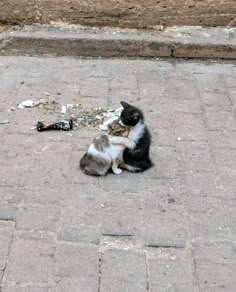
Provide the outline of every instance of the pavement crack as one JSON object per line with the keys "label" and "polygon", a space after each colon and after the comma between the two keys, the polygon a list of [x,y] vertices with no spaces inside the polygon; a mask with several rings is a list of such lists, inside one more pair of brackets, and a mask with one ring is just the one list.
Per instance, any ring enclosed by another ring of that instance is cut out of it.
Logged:
{"label": "pavement crack", "polygon": [[175,57],[175,47],[173,44],[170,49],[171,53],[170,52],[170,57]]}
{"label": "pavement crack", "polygon": [[191,252],[193,264],[193,273],[194,279],[196,283],[195,283],[197,286],[199,291],[202,291],[200,290],[199,279],[197,271],[197,266],[195,257],[193,249],[192,248]]}
{"label": "pavement crack", "polygon": [[14,234],[16,224],[14,224],[14,228],[12,232],[11,239],[9,245],[8,252],[6,256],[6,259],[4,264],[4,268],[2,270],[2,277],[0,279],[0,292],[2,291],[2,284],[5,276],[5,272],[7,268],[8,262],[9,257],[11,248],[12,246]]}
{"label": "pavement crack", "polygon": [[145,261],[146,275],[146,291],[149,292],[150,290],[149,279],[150,281],[149,276],[148,267],[147,258],[147,254],[148,253],[144,252]]}
{"label": "pavement crack", "polygon": [[102,264],[102,254],[103,253],[99,252],[98,267],[98,292],[102,291],[101,290],[101,284],[102,270],[101,272]]}
{"label": "pavement crack", "polygon": [[114,234],[106,233],[102,233],[102,236],[115,237],[119,238],[120,237],[134,237],[134,234]]}

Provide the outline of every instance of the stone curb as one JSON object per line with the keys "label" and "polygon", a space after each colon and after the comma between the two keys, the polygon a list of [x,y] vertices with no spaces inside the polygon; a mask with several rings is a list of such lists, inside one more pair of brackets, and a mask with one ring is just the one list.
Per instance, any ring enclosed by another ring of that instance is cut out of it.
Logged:
{"label": "stone curb", "polygon": [[133,57],[138,58],[143,57],[147,58],[162,57],[203,58],[209,58],[236,59],[236,27],[232,28],[219,27],[215,28],[189,27],[174,27],[163,29],[159,31],[144,31],[127,29],[95,28],[89,28],[78,26],[42,26],[27,26],[22,29],[12,28],[4,32],[0,33],[0,55],[28,55],[32,56],[39,55],[71,56],[86,57],[102,57],[106,58],[119,57]]}

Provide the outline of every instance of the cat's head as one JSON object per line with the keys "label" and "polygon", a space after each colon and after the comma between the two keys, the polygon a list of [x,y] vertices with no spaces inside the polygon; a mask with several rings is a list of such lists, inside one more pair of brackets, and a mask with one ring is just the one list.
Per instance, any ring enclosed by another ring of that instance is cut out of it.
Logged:
{"label": "cat's head", "polygon": [[140,120],[144,121],[144,117],[142,111],[135,107],[123,101],[121,101],[121,105],[123,106],[123,109],[121,113],[120,119],[123,125],[130,127],[132,127],[139,123]]}
{"label": "cat's head", "polygon": [[108,126],[108,132],[110,135],[117,136],[127,137],[129,133],[129,129],[128,128],[121,125],[120,124],[120,119],[117,119],[115,120],[109,124],[108,124],[107,128]]}

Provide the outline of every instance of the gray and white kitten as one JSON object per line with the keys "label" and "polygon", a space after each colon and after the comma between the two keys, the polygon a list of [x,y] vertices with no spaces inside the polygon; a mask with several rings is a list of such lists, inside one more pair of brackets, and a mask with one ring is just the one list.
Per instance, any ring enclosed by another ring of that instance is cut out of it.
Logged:
{"label": "gray and white kitten", "polygon": [[95,138],[85,154],[80,161],[80,167],[83,172],[88,175],[97,176],[102,176],[106,175],[111,168],[114,174],[119,174],[123,171],[119,168],[118,169],[117,160],[122,157],[125,149],[125,145],[119,144],[112,144],[110,141],[111,136],[122,137],[127,137],[129,134],[129,129],[126,127],[119,124],[119,118],[108,125],[108,134],[102,134],[96,137]]}

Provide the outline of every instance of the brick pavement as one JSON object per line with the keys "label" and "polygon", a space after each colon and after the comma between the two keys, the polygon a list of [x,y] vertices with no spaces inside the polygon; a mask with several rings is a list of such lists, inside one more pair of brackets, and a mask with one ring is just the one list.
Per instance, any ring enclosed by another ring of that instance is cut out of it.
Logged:
{"label": "brick pavement", "polygon": [[[1,143],[0,152],[0,274],[1,292],[109,292],[214,291],[234,291],[236,283],[235,227],[236,215],[236,62],[227,63],[162,60],[150,61],[140,60],[84,60],[65,58],[0,57],[0,119],[10,119],[10,124],[0,126]],[[156,166],[143,174],[124,173],[119,176],[110,174],[103,178],[87,177],[78,170],[79,160],[96,132],[84,130],[74,132],[72,136],[62,132],[52,132],[38,133],[29,129],[41,118],[49,119],[50,115],[38,109],[26,109],[10,112],[6,110],[26,99],[37,99],[43,96],[45,91],[60,102],[70,102],[78,96],[83,104],[95,106],[118,106],[121,99],[134,103],[144,110],[147,122],[153,135],[152,156]]]}

